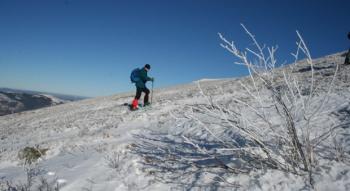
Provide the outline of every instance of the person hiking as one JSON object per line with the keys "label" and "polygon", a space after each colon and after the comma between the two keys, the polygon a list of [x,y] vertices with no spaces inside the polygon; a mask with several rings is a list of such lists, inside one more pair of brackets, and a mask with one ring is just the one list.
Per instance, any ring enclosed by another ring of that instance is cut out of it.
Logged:
{"label": "person hiking", "polygon": [[[345,58],[344,65],[349,65],[350,63],[350,47],[347,53]],[[347,34],[349,41],[350,39],[350,33],[349,31],[348,36]]]}
{"label": "person hiking", "polygon": [[[135,79],[130,79],[135,83],[136,89],[136,94],[134,99],[132,102],[131,106],[131,110],[137,110],[138,108],[138,102],[141,96],[142,92],[144,92],[145,93],[144,98],[144,106],[146,106],[150,105],[149,99],[149,95],[150,91],[146,86],[146,82],[149,81],[154,81],[154,78],[150,77],[148,77],[147,73],[151,68],[152,67],[148,64],[147,64],[141,69],[136,69],[132,72],[131,76],[135,75],[137,76],[133,78]],[[135,70],[135,74],[133,74],[134,72]]]}

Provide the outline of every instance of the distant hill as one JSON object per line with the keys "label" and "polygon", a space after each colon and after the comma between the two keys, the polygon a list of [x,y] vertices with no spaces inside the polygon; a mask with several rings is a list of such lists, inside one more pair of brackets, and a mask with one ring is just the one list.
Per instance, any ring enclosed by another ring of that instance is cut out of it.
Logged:
{"label": "distant hill", "polygon": [[85,97],[77,96],[65,95],[49,93],[39,92],[34,91],[20,90],[5,88],[0,88],[0,116],[25,111],[51,106],[57,105],[78,100],[85,99]]}
{"label": "distant hill", "polygon": [[68,101],[75,101],[84,99],[88,98],[88,97],[72,95],[59,94],[57,93],[43,92],[27,90],[14,89],[10,88],[0,88],[1,93],[2,92],[13,93],[21,93],[34,94],[32,95],[38,94],[51,95],[60,99]]}

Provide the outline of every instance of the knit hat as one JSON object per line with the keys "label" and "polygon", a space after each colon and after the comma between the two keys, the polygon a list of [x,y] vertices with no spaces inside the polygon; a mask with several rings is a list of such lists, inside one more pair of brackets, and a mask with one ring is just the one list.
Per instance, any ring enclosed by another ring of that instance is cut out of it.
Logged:
{"label": "knit hat", "polygon": [[151,69],[151,66],[149,64],[145,64],[147,65],[143,66],[149,70]]}

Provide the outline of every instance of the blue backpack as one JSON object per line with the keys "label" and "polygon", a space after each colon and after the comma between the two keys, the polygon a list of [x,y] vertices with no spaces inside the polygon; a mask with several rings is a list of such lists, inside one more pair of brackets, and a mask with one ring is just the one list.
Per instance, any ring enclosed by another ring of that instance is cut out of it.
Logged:
{"label": "blue backpack", "polygon": [[137,68],[133,70],[130,75],[130,79],[132,83],[135,83],[139,81],[140,79],[139,74],[140,70],[141,69]]}

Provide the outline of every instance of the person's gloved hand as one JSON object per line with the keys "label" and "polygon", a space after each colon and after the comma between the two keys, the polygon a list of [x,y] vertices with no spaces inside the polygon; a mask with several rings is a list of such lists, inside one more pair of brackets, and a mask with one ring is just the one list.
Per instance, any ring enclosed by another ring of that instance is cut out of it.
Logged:
{"label": "person's gloved hand", "polygon": [[153,78],[152,76],[151,81],[154,82],[154,77]]}

